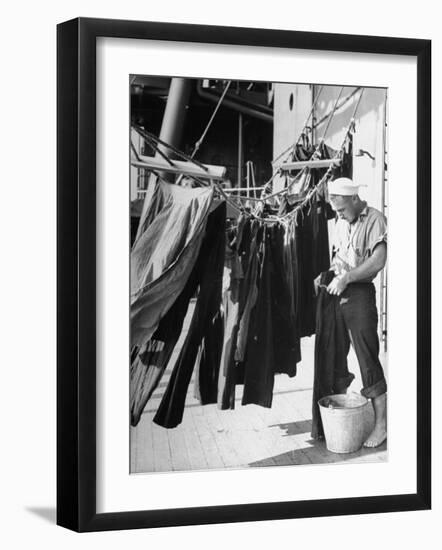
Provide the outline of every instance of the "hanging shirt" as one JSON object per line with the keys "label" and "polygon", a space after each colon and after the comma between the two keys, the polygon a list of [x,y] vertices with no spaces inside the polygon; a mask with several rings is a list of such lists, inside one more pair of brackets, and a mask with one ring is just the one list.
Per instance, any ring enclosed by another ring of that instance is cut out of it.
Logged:
{"label": "hanging shirt", "polygon": [[[337,218],[333,233],[333,261],[332,266],[337,274],[341,274],[357,267],[363,263],[371,256],[376,246],[382,242],[387,242],[387,221],[385,216],[375,208],[366,205],[356,220],[351,223],[343,219]],[[370,282],[375,278],[373,277],[363,282]]]}

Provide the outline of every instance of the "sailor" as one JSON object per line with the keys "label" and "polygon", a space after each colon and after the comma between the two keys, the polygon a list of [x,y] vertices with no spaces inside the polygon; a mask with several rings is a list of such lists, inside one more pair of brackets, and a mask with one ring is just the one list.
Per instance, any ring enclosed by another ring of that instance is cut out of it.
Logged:
{"label": "sailor", "polygon": [[375,424],[373,430],[364,443],[364,447],[377,447],[385,441],[387,436],[386,405],[386,395],[387,387],[383,369],[379,359],[378,318],[375,289],[373,281],[377,274],[385,267],[387,255],[387,220],[381,212],[370,206],[358,196],[359,186],[349,178],[338,178],[328,183],[328,191],[330,203],[337,215],[332,238],[333,247],[331,268],[335,274],[326,291],[339,297],[339,305],[346,328],[344,333],[349,335],[348,348],[352,342],[359,364],[363,386],[361,394],[371,400],[375,415]]}

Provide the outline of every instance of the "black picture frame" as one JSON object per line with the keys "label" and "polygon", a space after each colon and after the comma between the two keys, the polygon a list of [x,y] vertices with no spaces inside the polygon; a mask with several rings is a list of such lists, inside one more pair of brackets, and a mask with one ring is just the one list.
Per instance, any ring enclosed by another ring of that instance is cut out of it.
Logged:
{"label": "black picture frame", "polygon": [[[430,509],[431,502],[431,173],[431,40],[348,35],[168,23],[79,18],[57,25],[57,179],[58,183],[57,210],[57,314],[58,318],[57,355],[57,524],[78,532],[293,518],[419,510]],[[363,53],[391,54],[414,56],[417,61],[417,285],[417,493],[370,497],[248,504],[108,513],[96,513],[96,252],[96,144],[96,37],[144,39]]]}

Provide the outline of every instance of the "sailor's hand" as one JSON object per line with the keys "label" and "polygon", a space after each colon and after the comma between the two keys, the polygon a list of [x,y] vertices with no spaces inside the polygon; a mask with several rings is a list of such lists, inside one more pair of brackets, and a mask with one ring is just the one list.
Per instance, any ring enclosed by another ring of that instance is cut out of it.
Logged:
{"label": "sailor's hand", "polygon": [[334,278],[328,286],[327,288],[327,292],[331,294],[339,296],[344,291],[348,284],[348,281],[347,274],[342,274],[344,275],[335,276]]}

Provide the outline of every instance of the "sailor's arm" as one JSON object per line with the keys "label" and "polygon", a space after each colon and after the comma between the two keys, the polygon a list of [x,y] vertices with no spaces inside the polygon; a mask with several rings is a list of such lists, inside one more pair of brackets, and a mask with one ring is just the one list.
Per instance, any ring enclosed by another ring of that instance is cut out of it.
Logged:
{"label": "sailor's arm", "polygon": [[360,265],[334,278],[327,288],[328,292],[332,294],[340,295],[347,286],[348,284],[372,279],[385,267],[387,256],[387,247],[385,242],[380,242],[374,249],[372,255],[368,258]]}

